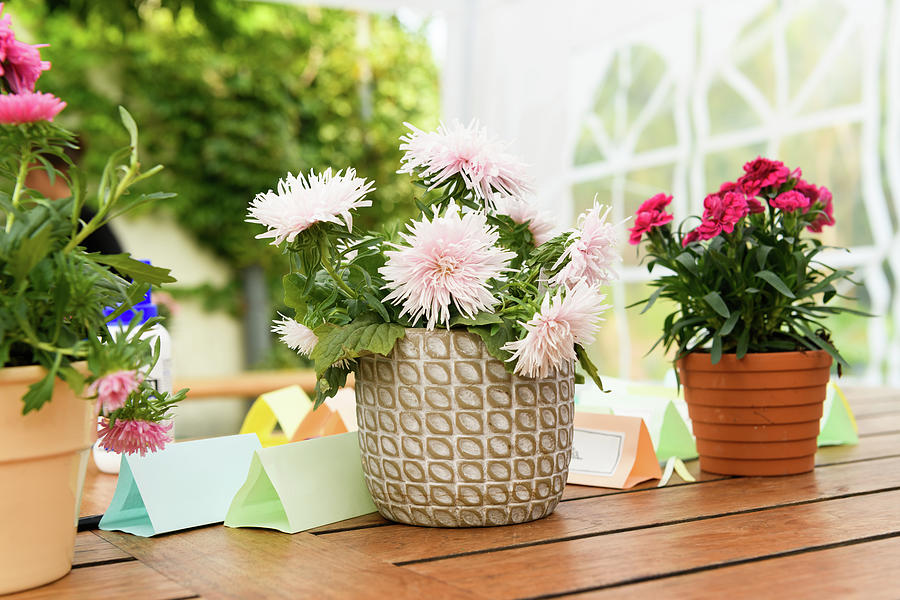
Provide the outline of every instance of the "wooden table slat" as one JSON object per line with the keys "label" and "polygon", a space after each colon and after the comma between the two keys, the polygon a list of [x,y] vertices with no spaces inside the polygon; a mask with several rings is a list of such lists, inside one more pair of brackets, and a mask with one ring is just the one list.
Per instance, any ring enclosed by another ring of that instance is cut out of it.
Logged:
{"label": "wooden table slat", "polygon": [[410,565],[405,568],[480,593],[489,583],[490,595],[495,598],[527,598],[585,590],[646,577],[656,577],[671,573],[818,547],[892,533],[900,533],[900,490],[892,491],[677,524],[495,552],[488,556],[478,554]]}
{"label": "wooden table slat", "polygon": [[900,432],[900,413],[893,413],[883,415],[875,419],[857,419],[858,429],[859,436],[866,436],[890,432]]}
{"label": "wooden table slat", "polygon": [[700,485],[679,486],[624,495],[613,495],[561,503],[553,515],[534,522],[504,527],[446,530],[395,525],[327,534],[327,538],[387,561],[403,563],[439,557],[590,535],[599,535],[617,530],[646,527],[834,497],[900,487],[900,457],[819,468],[816,472],[794,477],[788,487],[780,478],[731,478]]}
{"label": "wooden table slat", "polygon": [[447,583],[380,561],[365,554],[307,533],[288,535],[276,531],[259,529],[236,529],[212,526],[151,538],[142,538],[117,532],[98,532],[102,537],[198,595],[221,598],[369,598],[375,590],[391,590],[391,600],[418,599],[427,596],[452,599],[475,598],[477,594],[462,591]]}
{"label": "wooden table slat", "polygon": [[713,569],[579,594],[578,599],[631,600],[638,598],[685,598],[692,597],[727,598],[731,600],[756,600],[760,598],[774,598],[795,597],[800,590],[805,598],[840,598],[844,600],[896,600],[900,587],[900,571],[897,567],[896,557],[900,556],[900,536],[886,539],[855,544]]}
{"label": "wooden table slat", "polygon": [[75,568],[66,576],[48,585],[11,595],[3,596],[4,600],[58,600],[62,598],[69,600],[120,600],[124,598],[128,600],[168,600],[196,598],[196,594],[170,580],[146,565],[136,561],[130,561],[103,565]]}

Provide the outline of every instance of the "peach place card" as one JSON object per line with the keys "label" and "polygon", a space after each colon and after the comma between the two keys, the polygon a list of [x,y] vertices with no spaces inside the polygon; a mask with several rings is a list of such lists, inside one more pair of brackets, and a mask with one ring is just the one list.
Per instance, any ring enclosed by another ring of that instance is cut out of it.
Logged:
{"label": "peach place card", "polygon": [[647,427],[641,418],[585,412],[576,412],[574,422],[573,445],[573,456],[569,468],[568,483],[593,486],[625,489],[650,479],[659,479],[662,474]]}

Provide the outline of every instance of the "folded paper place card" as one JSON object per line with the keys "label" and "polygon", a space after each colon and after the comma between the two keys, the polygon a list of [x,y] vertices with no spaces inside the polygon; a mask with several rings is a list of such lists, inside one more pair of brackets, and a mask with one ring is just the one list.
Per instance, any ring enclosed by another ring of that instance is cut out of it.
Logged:
{"label": "folded paper place card", "polygon": [[844,394],[834,381],[830,381],[828,385],[821,423],[821,429],[818,439],[818,446],[843,445],[853,445],[858,443],[859,439],[856,421]]}
{"label": "folded paper place card", "polygon": [[357,431],[355,399],[354,390],[347,388],[341,388],[334,397],[326,399],[324,403],[307,414],[292,435],[290,441],[295,442],[328,435]]}
{"label": "folded paper place card", "polygon": [[[256,433],[264,447],[289,442],[304,420],[312,411],[313,403],[308,396],[298,385],[294,385],[267,393],[258,397],[249,410],[240,429],[240,433]],[[282,434],[274,432],[276,424],[281,428]]]}
{"label": "folded paper place card", "polygon": [[254,454],[246,480],[235,496],[225,518],[225,525],[231,527],[258,527],[275,529],[287,533],[294,533],[376,511],[363,476],[357,433],[350,432],[260,449]]}
{"label": "folded paper place card", "polygon": [[647,480],[661,478],[661,472],[646,425],[641,418],[576,411],[574,420],[573,455],[569,468],[568,483],[593,486],[625,489]]}
{"label": "folded paper place card", "polygon": [[99,525],[102,530],[118,530],[144,537],[223,521],[232,499],[246,477],[254,452],[262,447],[256,435],[245,434],[169,444],[164,450],[144,456],[124,455],[114,496]]}
{"label": "folded paper place card", "polygon": [[694,439],[686,422],[687,414],[687,407],[679,398],[675,387],[634,382],[602,376],[606,392],[602,392],[591,382],[576,386],[576,410],[588,412],[609,412],[616,415],[638,417],[643,419],[650,435],[659,461],[664,463],[672,456],[685,460],[695,459],[698,455]]}

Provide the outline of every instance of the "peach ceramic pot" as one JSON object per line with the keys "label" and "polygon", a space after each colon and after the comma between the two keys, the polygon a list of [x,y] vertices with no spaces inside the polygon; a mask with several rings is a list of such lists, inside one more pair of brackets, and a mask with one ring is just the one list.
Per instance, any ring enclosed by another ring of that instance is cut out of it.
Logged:
{"label": "peach ceramic pot", "polygon": [[39,586],[64,576],[71,568],[82,488],[91,446],[96,437],[96,416],[92,402],[79,399],[65,383],[57,379],[52,400],[40,409],[23,416],[21,399],[30,385],[44,376],[43,368],[35,366],[0,369],[0,595]]}
{"label": "peach ceramic pot", "polygon": [[712,365],[709,353],[691,353],[677,362],[697,444],[701,469],[708,472],[727,475],[764,476],[804,473],[813,469],[821,418],[832,358],[823,351],[748,354],[739,361],[734,354],[724,354],[718,364]]}

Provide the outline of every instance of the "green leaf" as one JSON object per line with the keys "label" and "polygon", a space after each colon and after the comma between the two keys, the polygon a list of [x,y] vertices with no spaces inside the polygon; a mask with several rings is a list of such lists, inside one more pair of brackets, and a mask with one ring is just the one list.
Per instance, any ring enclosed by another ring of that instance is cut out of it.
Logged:
{"label": "green leaf", "polygon": [[768,270],[764,270],[757,273],[755,275],[768,283],[783,295],[789,298],[796,298],[793,293],[778,275]]}
{"label": "green leaf", "polygon": [[10,256],[9,265],[9,271],[17,281],[23,279],[50,251],[50,240],[52,236],[52,226],[48,223],[43,226],[35,233],[29,237],[22,240],[17,251]]}
{"label": "green leaf", "polygon": [[692,254],[688,252],[681,252],[675,259],[678,263],[685,267],[688,271],[695,275],[698,273],[694,258]]}
{"label": "green leaf", "polygon": [[727,306],[718,292],[713,291],[705,295],[703,298],[710,307],[721,316],[726,319],[730,317],[731,314]]}
{"label": "green leaf", "polygon": [[356,358],[365,353],[386,355],[390,353],[396,341],[405,335],[405,328],[399,324],[381,322],[373,313],[368,313],[343,326],[326,325],[315,330],[319,340],[311,354],[318,377],[322,377],[327,369],[340,360]]}
{"label": "green leaf", "polygon": [[53,362],[42,379],[31,385],[26,393],[22,398],[23,404],[23,415],[33,410],[38,410],[47,402],[51,400],[52,395],[55,384],[56,375],[59,368],[62,357],[61,353],[57,353]]}
{"label": "green leaf", "polygon": [[374,310],[386,321],[390,321],[390,316],[382,303],[370,293],[365,290],[362,295],[368,306]]}
{"label": "green leaf", "polygon": [[503,323],[503,319],[495,313],[487,312],[477,313],[474,317],[470,317],[463,315],[458,315],[450,319],[449,323],[450,327],[459,326],[479,326]]}
{"label": "green leaf", "polygon": [[722,352],[722,339],[720,335],[716,334],[713,338],[711,349],[711,364],[717,364],[721,360]]}
{"label": "green leaf", "polygon": [[761,270],[764,268],[766,260],[773,247],[768,245],[760,244],[757,251],[756,256],[758,268]]}
{"label": "green leaf", "polygon": [[644,314],[649,310],[659,297],[662,292],[664,291],[666,286],[665,285],[659,287],[652,293],[648,299],[646,304],[642,310],[641,310],[640,314]]}
{"label": "green leaf", "polygon": [[736,355],[737,359],[742,359],[746,354],[748,349],[749,343],[749,337],[750,331],[749,327],[745,327],[739,336],[736,349]]}
{"label": "green leaf", "polygon": [[350,371],[344,368],[336,366],[332,366],[327,369],[322,376],[317,379],[315,390],[315,400],[314,409],[317,409],[326,399],[334,396],[340,388],[346,384],[346,378]]}
{"label": "green leaf", "polygon": [[85,254],[95,262],[109,266],[115,269],[123,275],[132,278],[137,282],[148,283],[152,285],[159,285],[165,283],[173,283],[177,280],[170,275],[170,269],[148,265],[131,257],[128,253],[109,255],[95,253]]}
{"label": "green leaf", "polygon": [[741,315],[737,310],[731,314],[722,326],[717,333],[717,337],[718,336],[726,337],[732,331],[734,327]]}
{"label": "green leaf", "polygon": [[120,106],[119,107],[120,118],[124,126],[129,133],[132,159],[135,163],[137,160],[138,136],[138,131],[136,123],[128,111],[124,107]]}
{"label": "green leaf", "polygon": [[511,373],[514,372],[515,363],[508,359],[513,355],[508,351],[503,349],[504,345],[516,339],[515,331],[511,324],[504,320],[500,322],[489,325],[477,326],[470,326],[466,329],[471,333],[479,336],[484,343],[489,354],[498,360],[502,362],[507,371]]}
{"label": "green leaf", "polygon": [[601,391],[605,391],[597,368],[589,357],[585,349],[576,344],[575,348],[577,357],[582,368],[585,372],[596,384]]}
{"label": "green leaf", "polygon": [[307,296],[304,292],[306,284],[305,278],[295,273],[291,273],[284,276],[282,281],[284,292],[284,304],[293,309],[301,316],[305,315],[307,308]]}

